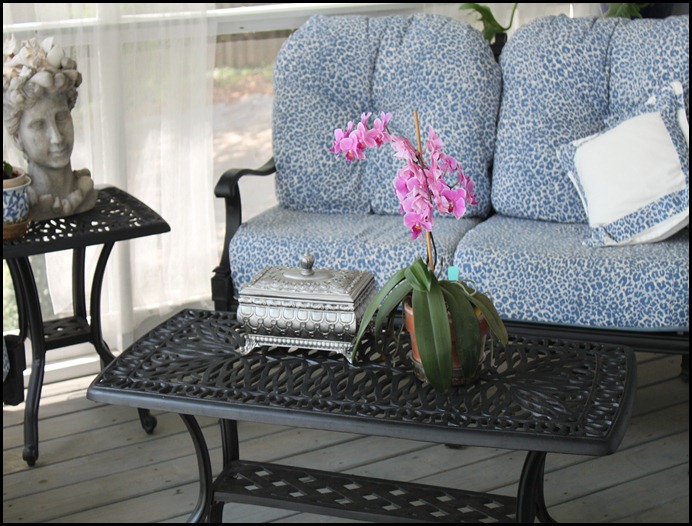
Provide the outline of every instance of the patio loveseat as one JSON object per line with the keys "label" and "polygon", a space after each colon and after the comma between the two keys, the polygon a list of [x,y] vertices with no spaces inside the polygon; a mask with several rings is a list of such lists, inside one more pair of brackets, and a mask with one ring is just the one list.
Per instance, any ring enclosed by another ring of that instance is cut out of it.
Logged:
{"label": "patio loveseat", "polygon": [[[434,231],[438,258],[444,268],[456,265],[462,278],[473,280],[481,290],[489,291],[510,332],[561,335],[626,344],[640,350],[683,354],[684,375],[689,352],[689,153],[689,16],[649,20],[544,17],[519,29],[506,45],[498,65],[479,32],[464,23],[437,15],[313,17],[289,38],[278,55],[274,74],[273,157],[263,168],[230,170],[220,177],[215,194],[226,200],[227,218],[224,254],[211,282],[216,309],[230,309],[243,285],[267,265],[296,266],[300,254],[312,253],[320,267],[371,271],[378,286],[426,250],[421,242],[410,242],[391,183],[400,163],[386,147],[375,151],[366,160],[350,163],[329,153],[334,131],[365,112],[391,112],[393,132],[414,138],[413,109],[418,109],[422,127],[433,126],[445,144],[445,151],[458,159],[474,182],[478,201],[461,220],[437,217]],[[275,174],[279,205],[241,225],[240,176]]]}

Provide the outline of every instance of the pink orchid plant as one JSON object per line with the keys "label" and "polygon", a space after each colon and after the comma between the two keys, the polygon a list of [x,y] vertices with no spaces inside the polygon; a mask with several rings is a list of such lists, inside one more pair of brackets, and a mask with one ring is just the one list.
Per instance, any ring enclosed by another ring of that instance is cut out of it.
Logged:
{"label": "pink orchid plant", "polygon": [[[382,112],[369,127],[370,113],[363,113],[358,125],[350,121],[345,129],[335,129],[331,152],[349,161],[364,160],[367,148],[378,148],[387,142],[393,147],[396,157],[403,160],[404,164],[397,172],[393,182],[393,189],[399,201],[404,223],[414,241],[424,232],[427,243],[427,266],[419,257],[410,266],[395,273],[380,290],[365,310],[357,336],[353,354],[355,359],[361,339],[377,310],[374,326],[375,334],[381,330],[383,322],[404,302],[410,303],[415,313],[414,322],[421,363],[428,382],[438,390],[445,391],[452,386],[452,354],[455,350],[460,358],[462,373],[467,380],[477,373],[483,338],[481,332],[479,315],[485,319],[490,329],[503,345],[507,343],[508,337],[505,327],[490,299],[463,281],[457,280],[438,280],[434,272],[435,268],[432,233],[436,211],[441,214],[451,214],[458,219],[465,215],[468,205],[476,204],[473,181],[463,173],[461,164],[453,157],[444,153],[442,141],[430,126],[426,146],[427,159],[423,156],[417,112],[414,112],[418,148],[414,147],[408,139],[391,134],[388,127],[393,115]],[[457,343],[453,348],[452,332]]]}

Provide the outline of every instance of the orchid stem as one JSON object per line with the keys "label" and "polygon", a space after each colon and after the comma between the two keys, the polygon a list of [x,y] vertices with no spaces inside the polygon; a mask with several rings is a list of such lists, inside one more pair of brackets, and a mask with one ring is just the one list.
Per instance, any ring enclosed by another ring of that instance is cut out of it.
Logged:
{"label": "orchid stem", "polygon": [[[419,122],[418,113],[416,109],[414,109],[414,119],[416,131],[418,148],[418,156],[421,167],[424,171],[422,160],[422,145]],[[428,265],[432,274],[434,274],[434,264],[433,260],[432,239],[431,232],[425,231],[427,247]]]}
{"label": "orchid stem", "polygon": [[420,130],[418,113],[416,109],[414,109],[414,121],[416,129],[417,140],[418,148],[418,154],[422,156],[422,144]]}

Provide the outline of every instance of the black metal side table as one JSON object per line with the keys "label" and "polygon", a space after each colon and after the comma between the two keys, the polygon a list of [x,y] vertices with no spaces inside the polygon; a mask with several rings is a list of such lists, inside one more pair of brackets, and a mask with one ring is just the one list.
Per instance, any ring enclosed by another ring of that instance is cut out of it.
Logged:
{"label": "black metal side table", "polygon": [[[309,350],[262,347],[244,356],[237,351],[244,343],[243,329],[232,312],[186,310],[167,320],[131,346],[98,375],[86,393],[89,400],[173,412],[181,415],[195,445],[200,475],[200,495],[188,522],[219,522],[226,502],[238,502],[335,515],[368,521],[427,522],[533,522],[537,516],[542,522],[553,522],[544,499],[543,479],[546,454],[609,455],[618,449],[630,419],[636,387],[636,363],[633,352],[626,348],[551,338],[511,337],[509,346],[486,352],[485,366],[477,383],[440,393],[417,380],[409,360],[410,341],[403,336],[398,342],[383,333],[387,352],[380,354],[372,336],[362,343],[358,364],[349,364],[340,354]],[[527,452],[516,497],[388,480],[241,459],[237,431],[238,420],[449,444],[504,448]],[[220,418],[224,462],[220,474],[214,479],[208,448],[195,417],[200,415]]]}
{"label": "black metal side table", "polygon": [[[95,208],[77,215],[32,223],[26,235],[18,239],[3,241],[3,259],[7,261],[14,284],[19,315],[19,339],[22,343],[28,336],[32,343],[32,369],[25,406],[23,459],[32,467],[38,458],[38,410],[43,381],[46,351],[85,342],[93,344],[103,367],[115,359],[102,336],[101,321],[101,290],[107,261],[115,243],[119,241],[168,232],[171,228],[159,215],[134,197],[115,187],[100,188]],[[37,287],[28,257],[63,250],[73,250],[72,278],[73,316],[43,322]],[[85,287],[85,260],[86,246],[102,245],[93,278],[88,316]],[[151,433],[157,421],[145,410],[140,410],[140,419],[145,430]]]}

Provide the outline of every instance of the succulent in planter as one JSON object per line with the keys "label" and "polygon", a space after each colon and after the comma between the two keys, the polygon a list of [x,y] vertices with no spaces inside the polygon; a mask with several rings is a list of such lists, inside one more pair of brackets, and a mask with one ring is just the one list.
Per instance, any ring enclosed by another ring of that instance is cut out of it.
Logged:
{"label": "succulent in planter", "polygon": [[3,161],[3,180],[9,180],[14,178],[18,176],[20,172],[15,172],[15,171],[11,164],[5,161]]}
{"label": "succulent in planter", "polygon": [[345,129],[336,129],[334,143],[330,151],[351,161],[365,158],[365,150],[370,147],[379,147],[385,143],[391,143],[398,157],[407,162],[398,171],[394,181],[394,189],[404,214],[404,224],[415,241],[422,233],[426,242],[427,264],[419,257],[409,266],[398,271],[392,276],[366,307],[354,345],[353,358],[357,358],[358,346],[376,313],[374,328],[377,333],[386,319],[406,301],[410,300],[414,316],[415,337],[426,379],[436,390],[445,391],[451,387],[453,375],[453,354],[457,352],[463,376],[469,379],[476,374],[482,351],[481,325],[485,322],[504,346],[509,338],[503,323],[489,298],[462,281],[438,279],[435,274],[435,267],[432,230],[436,211],[441,214],[452,214],[459,220],[466,212],[467,204],[475,204],[474,184],[463,172],[460,162],[443,152],[443,143],[430,126],[426,149],[429,157],[424,160],[417,114],[414,110],[418,148],[414,147],[408,139],[390,134],[388,124],[392,115],[383,113],[369,126],[370,113],[364,113],[356,126],[351,121]]}
{"label": "succulent in planter", "polygon": [[9,162],[3,160],[3,187],[6,188],[20,185],[28,181],[28,178],[23,170],[12,166]]}

